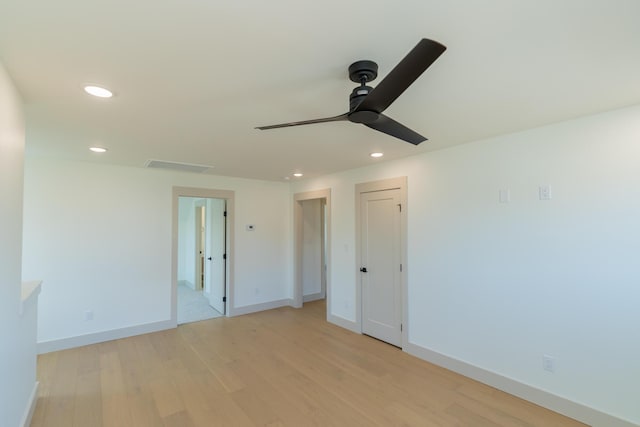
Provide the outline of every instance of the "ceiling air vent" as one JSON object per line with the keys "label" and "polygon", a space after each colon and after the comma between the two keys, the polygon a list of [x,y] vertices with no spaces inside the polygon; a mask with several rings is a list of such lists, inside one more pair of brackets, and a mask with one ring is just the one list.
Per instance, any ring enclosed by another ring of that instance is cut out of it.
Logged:
{"label": "ceiling air vent", "polygon": [[145,162],[145,167],[150,168],[167,169],[186,172],[202,173],[213,168],[213,166],[205,165],[193,164],[177,162],[157,160],[152,159]]}

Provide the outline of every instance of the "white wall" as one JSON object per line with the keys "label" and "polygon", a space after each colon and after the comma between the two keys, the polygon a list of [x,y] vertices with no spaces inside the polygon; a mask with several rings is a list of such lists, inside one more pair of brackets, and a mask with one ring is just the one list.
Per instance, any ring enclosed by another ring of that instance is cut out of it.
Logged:
{"label": "white wall", "polygon": [[[534,387],[623,419],[640,423],[638,380],[640,376],[640,261],[640,105],[364,168],[294,184],[292,193],[330,187],[332,192],[332,286],[330,310],[335,315],[355,322],[356,266],[353,254],[355,230],[355,183],[408,175],[408,318],[409,342],[417,348],[432,351]],[[542,370],[543,353],[556,357],[556,373]],[[542,183],[551,185],[553,200],[539,201],[538,188]],[[511,203],[499,203],[499,189],[510,189]]]}
{"label": "white wall", "polygon": [[322,290],[322,234],[323,230],[322,225],[322,202],[320,199],[302,200],[303,220],[302,279],[303,289],[303,296],[307,296],[320,294]]}
{"label": "white wall", "polygon": [[35,313],[29,312],[19,314],[21,294],[22,222],[24,149],[24,123],[21,100],[4,68],[0,65],[0,235],[0,410],[0,424],[10,427],[18,426],[23,423],[31,405],[31,396],[36,383]]}
{"label": "white wall", "polygon": [[[292,294],[289,191],[287,184],[149,169],[109,166],[92,163],[70,162],[33,157],[27,158],[25,174],[24,241],[23,278],[43,278],[46,284],[41,294],[38,340],[40,343],[170,320],[171,280],[172,186],[235,190],[235,252],[230,261],[235,263],[235,308],[287,298]],[[94,312],[94,320],[84,321],[86,309]],[[246,223],[256,224],[256,232],[245,232]]]}

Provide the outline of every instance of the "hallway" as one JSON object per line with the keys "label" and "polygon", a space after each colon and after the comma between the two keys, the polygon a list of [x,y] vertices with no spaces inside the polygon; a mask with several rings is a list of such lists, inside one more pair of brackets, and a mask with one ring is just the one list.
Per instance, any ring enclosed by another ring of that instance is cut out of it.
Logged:
{"label": "hallway", "polygon": [[220,317],[223,315],[211,307],[208,301],[203,295],[201,291],[196,291],[183,284],[179,284],[177,291],[177,322],[179,325],[187,323]]}

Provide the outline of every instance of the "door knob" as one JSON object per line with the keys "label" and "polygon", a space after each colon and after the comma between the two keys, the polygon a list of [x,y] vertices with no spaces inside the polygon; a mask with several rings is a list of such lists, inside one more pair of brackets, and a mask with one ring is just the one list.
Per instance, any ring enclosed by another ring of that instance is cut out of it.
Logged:
{"label": "door knob", "polygon": [[365,273],[367,272],[367,268],[366,267],[362,267],[361,269],[360,267],[360,271],[364,273]]}
{"label": "door knob", "polygon": [[212,257],[210,257],[206,258],[210,261],[212,260]]}

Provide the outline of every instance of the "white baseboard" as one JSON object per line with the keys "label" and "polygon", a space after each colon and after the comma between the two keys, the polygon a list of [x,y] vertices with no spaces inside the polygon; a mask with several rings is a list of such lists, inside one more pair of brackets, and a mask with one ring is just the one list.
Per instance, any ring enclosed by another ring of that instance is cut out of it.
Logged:
{"label": "white baseboard", "polygon": [[181,286],[185,286],[193,290],[195,290],[195,285],[189,281],[187,280],[178,280],[178,286],[183,285]]}
{"label": "white baseboard", "polygon": [[245,306],[232,308],[229,311],[229,316],[236,316],[248,314],[256,312],[268,310],[277,308],[285,306],[293,306],[293,299],[282,299],[280,300],[272,301],[268,302]]}
{"label": "white baseboard", "polygon": [[351,331],[358,334],[362,333],[357,323],[355,322],[333,314],[328,314],[327,321],[336,325],[342,327]]}
{"label": "white baseboard", "polygon": [[324,299],[325,297],[324,293],[320,292],[318,293],[306,295],[303,296],[303,302],[309,302]]}
{"label": "white baseboard", "polygon": [[[89,334],[49,341],[38,342],[37,349],[39,354],[68,349],[122,338],[174,328],[177,326],[176,321],[167,320],[158,322],[112,330]],[[274,301],[230,309],[229,316],[235,316],[287,306],[293,306],[293,299],[283,299]]]}
{"label": "white baseboard", "polygon": [[414,344],[410,343],[402,349],[412,355],[503,391],[526,400],[594,427],[638,427],[638,425],[565,398],[493,372]]}
{"label": "white baseboard", "polygon": [[175,321],[169,320],[111,330],[54,340],[38,342],[37,346],[38,354],[42,354],[50,352],[68,349],[93,344],[148,333],[174,328],[177,326]]}
{"label": "white baseboard", "polygon": [[27,407],[25,408],[25,412],[19,425],[21,427],[29,427],[36,407],[37,401],[37,394],[40,382],[36,381],[29,399]]}

